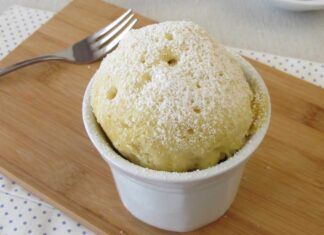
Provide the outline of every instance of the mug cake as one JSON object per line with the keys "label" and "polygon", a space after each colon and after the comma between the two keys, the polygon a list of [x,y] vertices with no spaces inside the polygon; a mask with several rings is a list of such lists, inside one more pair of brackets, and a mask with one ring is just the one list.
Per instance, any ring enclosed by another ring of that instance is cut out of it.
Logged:
{"label": "mug cake", "polygon": [[123,157],[136,164],[154,170],[174,172],[186,172],[211,167],[234,155],[249,139],[262,124],[267,110],[268,97],[251,81],[247,80],[241,66],[225,48],[199,26],[191,22],[182,21],[178,22],[166,22],[147,26],[140,29],[130,31],[122,40],[116,50],[106,56],[94,76],[91,91],[91,105],[96,119],[115,148]]}

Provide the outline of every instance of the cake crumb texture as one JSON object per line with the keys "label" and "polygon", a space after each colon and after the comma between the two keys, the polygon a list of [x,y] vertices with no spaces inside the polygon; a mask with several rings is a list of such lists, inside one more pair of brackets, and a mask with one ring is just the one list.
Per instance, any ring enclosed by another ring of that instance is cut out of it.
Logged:
{"label": "cake crumb texture", "polygon": [[141,166],[157,170],[172,171],[180,172],[206,168],[216,164],[242,147],[250,134],[256,130],[259,124],[253,122],[260,119],[256,117],[256,112],[261,109],[257,104],[257,97],[247,81],[240,66],[223,47],[204,30],[192,22],[181,21],[179,22],[166,22],[147,26],[140,29],[130,31],[119,44],[118,48],[105,57],[94,77],[91,94],[91,104],[98,122],[110,139],[114,146],[124,157]]}

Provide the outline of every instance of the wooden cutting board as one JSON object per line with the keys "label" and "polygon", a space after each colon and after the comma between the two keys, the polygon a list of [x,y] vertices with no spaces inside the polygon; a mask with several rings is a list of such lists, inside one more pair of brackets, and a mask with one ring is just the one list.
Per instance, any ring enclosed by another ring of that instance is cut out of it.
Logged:
{"label": "wooden cutting board", "polygon": [[[90,78],[98,67],[99,63],[88,65],[74,65],[57,62],[48,62],[31,66],[0,78],[0,171],[40,197],[52,204],[99,234],[168,234],[168,232],[156,229],[139,221],[129,214],[120,202],[109,168],[96,151],[87,137],[81,119],[81,105],[83,93]],[[275,234],[324,234],[324,90],[258,63],[251,61],[264,78],[271,95],[273,111],[270,129],[264,141],[247,165],[237,198],[226,215],[216,222],[188,234]],[[97,30],[121,14],[124,9],[98,1],[84,1],[78,0],[71,3],[3,60],[0,66],[4,66],[23,59],[59,50]],[[138,16],[139,20],[138,27],[152,23],[152,20]]]}

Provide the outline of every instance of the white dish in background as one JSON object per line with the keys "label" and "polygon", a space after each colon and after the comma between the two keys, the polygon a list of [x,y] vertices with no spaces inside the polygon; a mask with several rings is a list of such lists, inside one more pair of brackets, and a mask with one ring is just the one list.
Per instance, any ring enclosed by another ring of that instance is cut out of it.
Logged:
{"label": "white dish in background", "polygon": [[207,169],[190,172],[181,173],[157,171],[141,167],[130,162],[119,155],[114,150],[108,142],[106,137],[96,120],[92,112],[92,108],[90,104],[90,98],[91,82],[89,83],[83,99],[82,115],[87,134],[102,157],[109,165],[113,175],[121,200],[130,213],[142,221],[153,226],[163,229],[180,232],[184,232],[193,230],[215,221],[227,211],[236,196],[246,162],[261,143],[267,131],[270,121],[271,111],[270,98],[266,87],[261,77],[258,73],[248,62],[238,55],[232,54],[240,64],[248,80],[253,81],[257,81],[259,88],[263,91],[267,98],[267,112],[265,120],[261,127],[257,131],[239,151],[232,157],[222,163]]}
{"label": "white dish in background", "polygon": [[323,10],[324,8],[324,0],[272,0],[272,1],[275,5],[279,7],[287,10],[298,11],[302,11],[319,10]]}

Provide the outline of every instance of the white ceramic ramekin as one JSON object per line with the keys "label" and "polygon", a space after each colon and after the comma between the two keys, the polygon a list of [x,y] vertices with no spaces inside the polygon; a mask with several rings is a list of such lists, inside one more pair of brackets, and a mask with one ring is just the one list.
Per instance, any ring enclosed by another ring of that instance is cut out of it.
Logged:
{"label": "white ceramic ramekin", "polygon": [[91,81],[89,84],[85,93],[83,104],[83,119],[86,130],[91,140],[103,158],[110,166],[121,200],[130,213],[142,221],[153,226],[166,230],[182,232],[193,230],[210,223],[214,221],[224,214],[235,198],[244,168],[246,162],[262,141],[268,128],[270,120],[270,99],[264,83],[261,77],[251,65],[238,55],[233,55],[236,60],[240,63],[248,79],[257,80],[264,91],[269,100],[267,116],[263,124],[244,146],[231,158],[222,163],[207,169],[184,173],[166,172],[152,170],[133,164],[116,153],[108,142],[106,137],[99,125],[97,123],[92,111],[90,104],[90,97]]}

